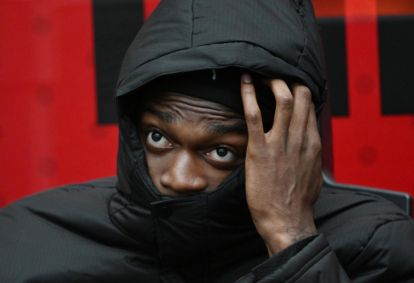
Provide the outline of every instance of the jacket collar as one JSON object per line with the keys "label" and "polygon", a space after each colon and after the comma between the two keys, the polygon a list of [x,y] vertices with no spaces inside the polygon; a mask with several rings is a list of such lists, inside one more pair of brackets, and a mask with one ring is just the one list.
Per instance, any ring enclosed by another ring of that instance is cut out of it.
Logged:
{"label": "jacket collar", "polygon": [[[234,172],[213,192],[199,194],[186,197],[169,197],[161,196],[155,188],[147,171],[144,152],[139,141],[131,140],[120,145],[118,171],[118,188],[119,194],[110,201],[110,218],[119,228],[137,241],[142,252],[165,268],[173,268],[186,274],[187,269],[211,276],[229,268],[233,264],[240,263],[240,259],[245,258],[247,262],[252,262],[252,266],[266,257],[266,249],[262,240],[256,231],[247,206],[244,187],[244,168],[239,168]],[[121,136],[128,137],[137,137],[136,133],[131,133],[136,128],[123,124],[128,121],[120,121]]]}

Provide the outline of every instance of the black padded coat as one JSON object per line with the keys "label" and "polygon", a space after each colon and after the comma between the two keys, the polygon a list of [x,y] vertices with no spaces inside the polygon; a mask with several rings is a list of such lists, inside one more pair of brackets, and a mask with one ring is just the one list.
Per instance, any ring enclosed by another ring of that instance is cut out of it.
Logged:
{"label": "black padded coat", "polygon": [[125,58],[117,89],[120,134],[117,177],[98,180],[78,185],[65,186],[32,196],[10,205],[0,211],[0,283],[68,283],[83,282],[116,283],[195,282],[317,282],[321,283],[348,282],[414,282],[414,222],[395,206],[379,197],[366,194],[323,189],[315,207],[315,221],[320,234],[299,242],[269,258],[263,241],[255,230],[245,201],[243,168],[237,169],[213,192],[178,198],[160,196],[148,175],[143,149],[131,116],[134,108],[128,102],[128,97],[140,94],[139,89],[147,83],[163,75],[206,69],[219,69],[229,67],[244,68],[269,77],[275,76],[302,81],[311,88],[315,103],[322,104],[325,93],[325,81],[319,40],[312,9],[308,1],[291,0],[163,0],[136,37]]}

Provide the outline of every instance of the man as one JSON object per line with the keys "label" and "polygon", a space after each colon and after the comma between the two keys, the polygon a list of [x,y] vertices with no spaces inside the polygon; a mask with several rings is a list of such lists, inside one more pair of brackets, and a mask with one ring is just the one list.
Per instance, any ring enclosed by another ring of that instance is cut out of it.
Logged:
{"label": "man", "polygon": [[320,139],[317,130],[317,115],[324,100],[325,84],[318,36],[311,5],[308,1],[194,0],[164,0],[140,31],[126,55],[117,90],[120,134],[117,180],[107,179],[57,189],[25,199],[6,208],[0,213],[0,282],[325,282],[414,282],[414,262],[408,253],[413,250],[414,223],[403,212],[379,197],[321,189]]}

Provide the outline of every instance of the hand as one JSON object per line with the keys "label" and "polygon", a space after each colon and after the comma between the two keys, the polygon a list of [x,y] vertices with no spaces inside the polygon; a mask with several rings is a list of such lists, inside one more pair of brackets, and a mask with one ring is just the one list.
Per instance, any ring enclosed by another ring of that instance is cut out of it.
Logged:
{"label": "hand", "polygon": [[317,127],[316,116],[310,90],[306,86],[299,84],[293,84],[290,89],[283,80],[274,79],[269,82],[276,101],[276,109],[272,129],[264,134],[261,115],[257,101],[254,87],[249,74],[242,75],[241,92],[246,122],[248,130],[248,142],[245,165],[246,173],[246,193],[248,206],[257,230],[266,243],[270,254],[276,253],[302,239],[318,233],[313,218],[313,205],[318,197],[322,183],[321,164],[321,142]]}

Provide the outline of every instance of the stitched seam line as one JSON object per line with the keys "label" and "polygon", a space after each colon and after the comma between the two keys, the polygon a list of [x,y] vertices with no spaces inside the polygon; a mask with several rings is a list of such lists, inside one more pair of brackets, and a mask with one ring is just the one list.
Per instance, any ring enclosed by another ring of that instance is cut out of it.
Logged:
{"label": "stitched seam line", "polygon": [[407,219],[403,218],[405,219],[391,219],[393,220],[384,219],[383,222],[379,223],[373,230],[370,234],[367,241],[365,243],[361,243],[361,245],[358,253],[354,256],[352,260],[350,260],[350,264],[348,266],[349,270],[351,270],[353,274],[355,268],[358,268],[355,266],[355,262],[359,257],[364,252],[368,245],[369,245],[380,228],[388,224],[397,222],[402,221],[406,221]]}
{"label": "stitched seam line", "polygon": [[317,258],[308,262],[293,276],[286,281],[286,283],[293,282],[297,281],[300,277],[302,277],[305,272],[312,266],[316,264],[318,262],[329,253],[330,249],[329,247],[325,247],[319,254],[315,256]]}
{"label": "stitched seam line", "polygon": [[190,43],[191,49],[193,46],[194,30],[194,0],[192,0],[191,3],[191,18],[192,16],[191,23],[191,34]]}
{"label": "stitched seam line", "polygon": [[307,34],[305,30],[304,15],[304,6],[303,1],[299,0],[297,3],[297,12],[300,18],[302,25],[302,30],[304,38],[303,48],[299,56],[297,61],[296,66],[297,67],[299,66],[304,55],[305,51],[307,47],[308,40],[307,39]]}
{"label": "stitched seam line", "polygon": [[[124,207],[114,212],[109,214],[109,218],[112,224],[125,236],[134,242],[139,243],[141,243],[136,239],[135,239],[131,233],[130,233],[125,229],[117,222],[115,218],[115,214],[117,214],[123,210],[127,208],[127,206]],[[114,193],[114,195],[111,199],[116,195]]]}

